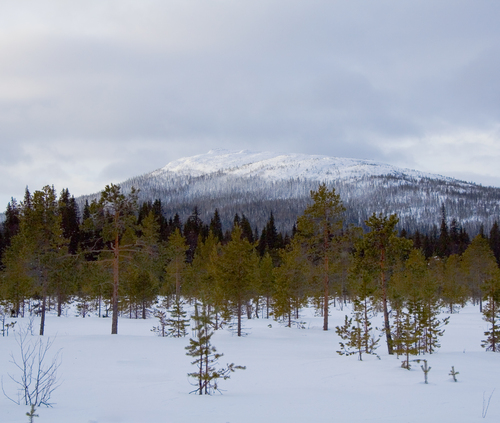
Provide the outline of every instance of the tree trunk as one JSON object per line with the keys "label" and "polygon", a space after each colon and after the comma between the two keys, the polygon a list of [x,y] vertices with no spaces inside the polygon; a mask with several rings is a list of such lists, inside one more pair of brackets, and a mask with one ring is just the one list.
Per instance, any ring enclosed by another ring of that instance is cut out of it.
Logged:
{"label": "tree trunk", "polygon": [[386,337],[388,352],[391,355],[393,355],[393,342],[391,333],[390,328],[389,314],[388,310],[387,289],[387,281],[385,275],[385,251],[383,248],[381,251],[381,260],[380,265],[381,269],[380,278],[381,276],[382,298],[383,304],[384,322],[384,326]]}
{"label": "tree trunk", "polygon": [[237,336],[241,336],[241,325],[242,307],[241,300],[238,300],[237,306],[238,312],[237,332]]}
{"label": "tree trunk", "polygon": [[323,330],[327,331],[328,330],[328,326],[329,304],[329,297],[328,276],[328,259],[329,258],[325,257],[325,266],[324,287],[324,294],[323,315],[324,319]]}
{"label": "tree trunk", "polygon": [[41,313],[40,332],[39,330],[40,337],[41,336],[45,335],[44,334],[45,316],[46,312],[46,295],[44,291],[43,293]]}
{"label": "tree trunk", "polygon": [[112,329],[111,334],[117,334],[118,322],[118,298],[119,276],[119,236],[117,232],[115,239],[115,242],[113,250],[114,255],[113,260],[113,283],[112,306]]}
{"label": "tree trunk", "polygon": [[324,308],[323,315],[324,319],[323,330],[326,331],[328,330],[329,301],[329,280],[328,273],[329,269],[328,254],[328,232],[325,224],[324,235],[324,255],[325,253],[324,262],[324,302],[323,306]]}
{"label": "tree trunk", "polygon": [[57,307],[57,316],[60,317],[62,313],[62,295],[60,294],[58,294],[57,299],[58,302]]}

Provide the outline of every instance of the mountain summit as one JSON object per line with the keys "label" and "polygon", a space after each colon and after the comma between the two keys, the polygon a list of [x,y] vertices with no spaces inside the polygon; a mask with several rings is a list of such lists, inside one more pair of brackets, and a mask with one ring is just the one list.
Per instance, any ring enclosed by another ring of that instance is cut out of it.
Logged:
{"label": "mountain summit", "polygon": [[[212,150],[207,153],[177,160],[156,171],[130,179],[120,184],[125,193],[133,186],[140,189],[140,201],[162,200],[164,214],[168,217],[178,213],[183,221],[197,208],[201,218],[207,223],[217,207],[225,228],[230,228],[236,213],[243,214],[258,228],[262,228],[273,212],[278,230],[289,231],[310,200],[310,191],[317,189],[319,183],[325,183],[339,193],[346,208],[345,222],[360,225],[374,213],[390,214],[397,213],[400,220],[399,227],[412,232],[418,229],[423,232],[428,232],[441,222],[443,204],[450,223],[452,219],[473,234],[478,232],[481,224],[488,228],[500,215],[500,189],[473,184],[447,177],[408,169],[403,169],[369,160],[352,159],[313,155],[246,151]],[[85,197],[91,200],[97,195]]]}
{"label": "mountain summit", "polygon": [[354,159],[331,157],[320,155],[291,154],[267,152],[257,152],[245,150],[237,151],[218,149],[204,154],[179,159],[168,164],[163,168],[155,172],[158,176],[162,172],[198,176],[220,172],[242,177],[261,177],[273,181],[282,181],[292,179],[301,179],[314,180],[322,182],[331,182],[341,179],[363,178],[369,176],[379,176],[390,175],[394,177],[435,178],[452,181],[453,179],[408,169],[403,169],[369,160]]}

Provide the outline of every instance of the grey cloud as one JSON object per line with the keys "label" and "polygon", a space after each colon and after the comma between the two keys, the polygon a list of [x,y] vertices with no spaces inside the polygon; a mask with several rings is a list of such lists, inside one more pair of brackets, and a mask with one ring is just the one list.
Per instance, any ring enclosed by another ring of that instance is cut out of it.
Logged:
{"label": "grey cloud", "polygon": [[[66,160],[86,149],[88,156],[110,154],[109,161],[93,178],[98,179],[125,177],[157,168],[176,158],[203,152],[214,147],[262,149],[357,157],[414,163],[414,156],[403,160],[404,150],[387,150],[380,140],[397,144],[403,139],[419,139],[431,133],[464,126],[485,132],[498,123],[500,32],[496,20],[500,13],[500,5],[495,2],[443,1],[357,1],[343,2],[283,0],[256,0],[252,2],[102,2],[87,2],[85,6],[62,6],[57,2],[27,10],[11,5],[0,20],[7,35],[0,44],[0,79],[26,87],[22,95],[10,97],[0,94],[0,145],[16,145],[9,154],[15,160],[37,160],[22,149],[26,145],[52,146],[55,158],[62,153],[60,145],[65,142],[64,156]],[[143,140],[148,146],[141,150]]]}

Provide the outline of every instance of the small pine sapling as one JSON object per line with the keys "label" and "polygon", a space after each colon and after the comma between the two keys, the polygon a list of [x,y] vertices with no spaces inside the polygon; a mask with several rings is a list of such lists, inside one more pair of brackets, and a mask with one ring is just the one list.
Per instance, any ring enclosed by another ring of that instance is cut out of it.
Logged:
{"label": "small pine sapling", "polygon": [[358,359],[362,362],[362,342],[361,329],[359,323],[356,325],[352,325],[352,318],[349,318],[346,314],[344,325],[336,327],[336,332],[344,342],[339,342],[341,349],[336,352],[340,355],[344,355],[348,356],[358,354]]}
{"label": "small pine sapling", "polygon": [[453,365],[449,374],[450,375],[453,377],[454,382],[458,382],[457,381],[456,375],[457,375],[460,373],[456,371],[455,370]]}
{"label": "small pine sapling", "polygon": [[[14,327],[17,322],[16,321],[12,322],[6,323],[7,315],[7,310],[6,306],[0,305],[0,320],[2,323],[2,327],[0,331],[2,332],[2,336],[8,336],[9,332],[9,329],[14,328]],[[11,317],[16,314],[11,312]]]}
{"label": "small pine sapling", "polygon": [[496,300],[496,296],[498,296],[498,292],[488,296],[488,302],[483,310],[483,320],[489,323],[489,330],[484,332],[486,339],[482,341],[481,346],[486,349],[486,351],[500,352],[500,326],[499,322],[500,316],[500,309],[498,301]]}
{"label": "small pine sapling", "polygon": [[76,304],[76,311],[77,316],[80,316],[84,318],[90,314],[94,309],[91,296],[85,293],[80,293],[79,297]]}
{"label": "small pine sapling", "polygon": [[235,365],[234,363],[229,364],[224,368],[217,368],[218,360],[224,355],[217,352],[215,347],[211,343],[211,339],[214,333],[213,328],[212,316],[204,304],[201,311],[199,312],[198,304],[195,305],[195,314],[193,317],[196,323],[194,330],[195,337],[190,339],[190,344],[185,348],[188,352],[185,354],[194,358],[191,364],[196,365],[197,371],[188,374],[188,376],[197,380],[193,385],[197,388],[189,393],[210,395],[216,392],[221,392],[218,386],[218,379],[227,380],[234,371],[238,369],[244,369],[247,367]]}
{"label": "small pine sapling", "polygon": [[167,335],[177,338],[187,336],[187,330],[186,330],[189,325],[189,319],[186,319],[187,312],[183,310],[183,301],[176,299],[174,304],[170,312],[170,318],[165,321],[169,327]]}
{"label": "small pine sapling", "polygon": [[29,418],[29,423],[33,423],[33,419],[36,417],[40,417],[39,416],[38,414],[35,414],[36,409],[35,404],[31,404],[31,408],[29,412],[26,412],[26,416],[30,417]]}
{"label": "small pine sapling", "polygon": [[431,369],[430,365],[429,367],[426,359],[423,360],[424,364],[422,365],[421,366],[423,373],[424,371],[424,376],[425,384],[428,384],[428,374]]}
{"label": "small pine sapling", "polygon": [[420,315],[420,325],[422,329],[422,344],[421,346],[422,352],[431,354],[440,347],[439,338],[443,336],[444,332],[444,328],[449,322],[449,316],[441,320],[438,317],[441,312],[441,308],[439,302],[430,302],[423,306]]}
{"label": "small pine sapling", "polygon": [[[363,302],[356,298],[353,302],[353,318],[345,317],[344,326],[336,326],[336,331],[343,341],[339,343],[341,348],[337,353],[341,355],[351,355],[358,354],[358,358],[361,362],[363,353],[380,357],[375,353],[380,337],[376,338],[372,335],[372,328],[369,318],[373,313],[372,307],[368,305],[366,298]],[[355,325],[351,324],[354,319]]]}
{"label": "small pine sapling", "polygon": [[166,328],[168,325],[168,320],[166,311],[159,310],[155,310],[154,315],[155,317],[159,319],[159,325],[152,328],[151,331],[158,334],[158,336],[164,337],[168,335],[167,334]]}
{"label": "small pine sapling", "polygon": [[395,344],[398,355],[404,355],[406,359],[402,363],[401,367],[409,370],[411,369],[410,360],[410,355],[417,355],[418,353],[417,343],[420,334],[419,330],[415,328],[415,320],[411,309],[406,312],[402,312],[403,317],[401,320],[401,324],[399,338],[395,338]]}

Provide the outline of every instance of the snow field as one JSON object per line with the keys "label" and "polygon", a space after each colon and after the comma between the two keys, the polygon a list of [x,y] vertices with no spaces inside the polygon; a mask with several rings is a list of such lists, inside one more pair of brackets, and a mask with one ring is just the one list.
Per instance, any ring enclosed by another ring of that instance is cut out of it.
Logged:
{"label": "snow field", "polygon": [[[271,320],[255,319],[244,322],[249,336],[239,338],[227,330],[217,331],[212,340],[218,351],[224,353],[221,364],[233,362],[248,368],[233,373],[230,380],[219,382],[224,395],[200,396],[188,393],[194,388],[189,384],[187,373],[195,370],[184,350],[189,338],[160,338],[150,331],[157,319],[137,320],[119,318],[118,335],[110,335],[111,320],[96,317],[84,318],[47,316],[46,335],[56,339],[50,353],[62,348],[61,385],[53,394],[54,408],[38,408],[35,423],[115,423],[183,422],[230,423],[280,422],[442,422],[500,422],[500,389],[493,393],[486,417],[482,418],[484,393],[486,400],[499,384],[500,355],[483,351],[480,345],[486,325],[477,307],[468,306],[457,314],[452,314],[438,353],[417,357],[427,359],[430,367],[428,386],[424,384],[424,374],[416,362],[410,371],[400,368],[401,359],[387,355],[383,338],[377,351],[382,359],[366,355],[361,363],[356,356],[345,357],[337,355],[338,339],[334,327],[342,323],[347,310],[331,309],[329,332],[322,331],[322,317],[314,317],[314,310],[305,310],[301,319],[306,323],[306,329],[286,328]],[[6,392],[13,396],[16,388],[6,373],[17,375],[9,357],[10,352],[19,354],[13,333],[0,339],[0,370]],[[0,423],[26,423],[28,406],[19,406],[0,395]],[[449,375],[452,365],[459,373],[456,384]],[[27,318],[18,318],[18,324],[27,324]],[[381,315],[374,324],[380,327]]]}

